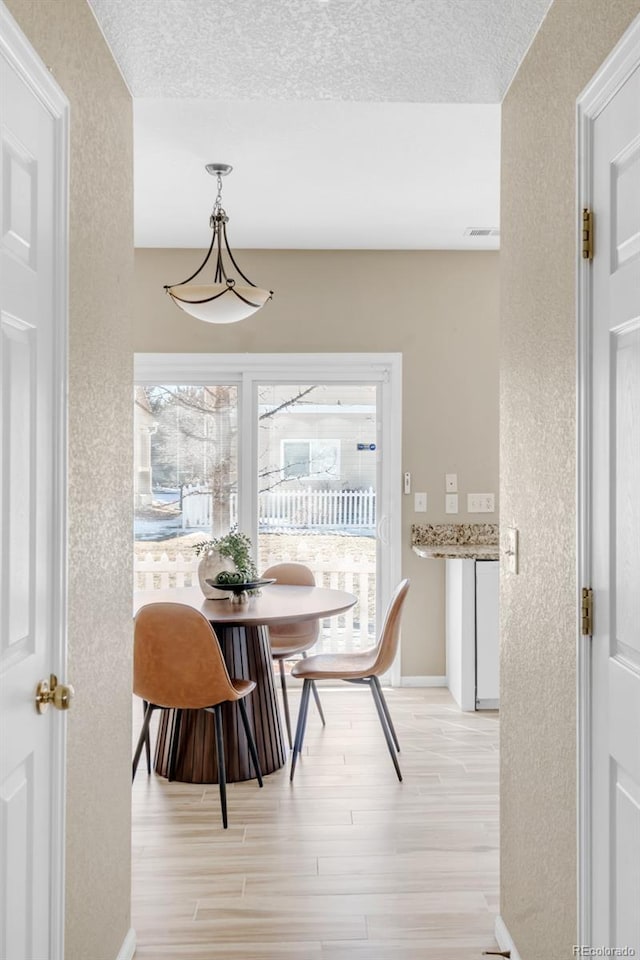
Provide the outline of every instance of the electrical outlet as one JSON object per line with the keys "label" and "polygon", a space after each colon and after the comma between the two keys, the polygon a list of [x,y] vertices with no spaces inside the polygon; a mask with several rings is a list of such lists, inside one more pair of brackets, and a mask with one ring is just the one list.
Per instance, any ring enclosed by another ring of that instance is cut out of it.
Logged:
{"label": "electrical outlet", "polygon": [[477,494],[467,494],[467,513],[491,513],[495,512],[495,494],[491,493]]}
{"label": "electrical outlet", "polygon": [[457,473],[452,473],[450,474],[445,474],[445,489],[447,493],[454,493],[458,492],[457,479]]}
{"label": "electrical outlet", "polygon": [[446,494],[445,501],[445,512],[448,514],[458,514],[458,493],[450,493]]}
{"label": "electrical outlet", "polygon": [[427,492],[416,492],[414,495],[414,512],[427,512]]}

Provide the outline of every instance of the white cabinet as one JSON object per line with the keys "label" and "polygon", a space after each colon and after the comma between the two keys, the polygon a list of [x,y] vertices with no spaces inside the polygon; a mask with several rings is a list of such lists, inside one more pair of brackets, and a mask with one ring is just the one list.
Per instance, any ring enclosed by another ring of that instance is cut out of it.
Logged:
{"label": "white cabinet", "polygon": [[475,565],[476,588],[475,593],[476,617],[476,650],[475,665],[476,687],[476,709],[488,709],[497,708],[499,704],[499,562],[476,560]]}
{"label": "white cabinet", "polygon": [[496,709],[499,703],[499,562],[495,560],[447,559],[446,564],[446,636],[447,682],[453,697],[463,710]]}

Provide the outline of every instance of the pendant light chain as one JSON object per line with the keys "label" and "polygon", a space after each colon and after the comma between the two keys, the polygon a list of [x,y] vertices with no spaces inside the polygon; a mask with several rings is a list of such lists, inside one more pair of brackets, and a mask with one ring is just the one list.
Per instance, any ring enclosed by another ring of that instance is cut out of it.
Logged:
{"label": "pendant light chain", "polygon": [[210,220],[210,225],[212,229],[217,221],[221,221],[228,222],[228,218],[224,209],[222,206],[222,175],[217,172],[217,192]]}

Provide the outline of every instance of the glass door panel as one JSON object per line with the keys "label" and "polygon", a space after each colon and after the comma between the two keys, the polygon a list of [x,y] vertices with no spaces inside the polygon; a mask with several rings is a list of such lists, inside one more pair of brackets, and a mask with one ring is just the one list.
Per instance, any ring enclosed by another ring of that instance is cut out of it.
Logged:
{"label": "glass door panel", "polygon": [[314,572],[317,584],[346,590],[359,596],[358,604],[346,614],[325,620],[315,652],[348,652],[368,648],[376,641],[376,499],[378,484],[378,389],[375,383],[306,383],[262,383],[257,386],[258,408],[257,472],[258,476],[258,565],[261,570],[276,562],[295,559],[308,565]]}
{"label": "glass door panel", "polygon": [[206,538],[227,533],[237,522],[238,492],[238,390],[236,385],[159,385],[135,386],[134,399],[134,549],[135,589],[145,589],[193,585],[197,583],[194,543]]}

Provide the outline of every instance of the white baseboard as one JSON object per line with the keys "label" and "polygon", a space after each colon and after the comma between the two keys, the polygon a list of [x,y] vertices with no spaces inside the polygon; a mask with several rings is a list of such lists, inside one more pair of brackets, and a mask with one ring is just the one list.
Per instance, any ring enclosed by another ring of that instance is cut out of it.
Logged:
{"label": "white baseboard", "polygon": [[501,950],[506,951],[510,951],[510,960],[521,960],[521,957],[501,916],[497,915],[495,923],[495,937]]}
{"label": "white baseboard", "polygon": [[126,936],[118,954],[115,960],[133,960],[136,949],[136,936],[134,928],[130,928]]}
{"label": "white baseboard", "polygon": [[446,676],[402,676],[400,682],[400,687],[447,687],[447,680]]}
{"label": "white baseboard", "polygon": [[500,704],[499,699],[477,699],[476,702],[476,711],[489,710],[499,710]]}

